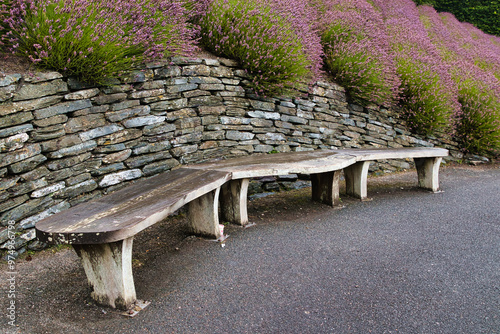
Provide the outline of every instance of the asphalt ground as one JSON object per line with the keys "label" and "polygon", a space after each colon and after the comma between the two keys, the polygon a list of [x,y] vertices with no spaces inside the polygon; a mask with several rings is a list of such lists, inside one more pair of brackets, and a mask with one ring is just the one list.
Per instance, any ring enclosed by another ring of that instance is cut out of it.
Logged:
{"label": "asphalt ground", "polygon": [[[0,331],[23,333],[451,333],[500,333],[500,167],[496,165],[485,167],[448,167],[441,170],[441,193],[432,194],[415,187],[415,171],[369,179],[368,193],[373,201],[361,202],[343,197],[345,206],[340,210],[310,202],[308,190],[276,195],[250,203],[251,220],[258,224],[246,229],[235,226],[226,226],[229,237],[224,244],[186,236],[182,228],[182,215],[155,230],[145,232],[135,241],[134,274],[138,298],[151,301],[151,305],[131,319],[115,311],[94,305],[88,296],[90,292],[77,257],[71,249],[34,255],[31,261],[19,260],[18,267],[16,328],[11,328],[0,314]],[[1,266],[0,286],[5,289],[5,266]],[[0,300],[3,310],[7,301],[4,290]]]}

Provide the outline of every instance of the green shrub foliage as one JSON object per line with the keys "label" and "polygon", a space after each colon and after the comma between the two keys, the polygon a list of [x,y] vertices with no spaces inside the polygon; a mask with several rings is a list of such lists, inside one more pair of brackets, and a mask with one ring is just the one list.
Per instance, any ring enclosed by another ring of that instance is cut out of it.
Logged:
{"label": "green shrub foliage", "polygon": [[263,1],[259,0],[252,1],[238,0],[214,0],[210,6],[207,13],[200,21],[201,29],[201,41],[206,48],[218,55],[236,59],[240,64],[252,77],[250,85],[256,93],[269,95],[282,93],[283,89],[295,87],[298,83],[307,82],[319,72],[322,51],[319,37],[311,28],[312,19],[308,18],[309,12],[304,1],[278,0]]}

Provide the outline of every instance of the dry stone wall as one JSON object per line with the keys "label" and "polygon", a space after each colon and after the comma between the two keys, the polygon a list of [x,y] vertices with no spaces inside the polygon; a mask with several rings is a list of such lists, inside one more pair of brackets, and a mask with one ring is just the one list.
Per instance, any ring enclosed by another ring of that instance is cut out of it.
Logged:
{"label": "dry stone wall", "polygon": [[[247,75],[234,61],[223,59],[197,59],[175,58],[164,64],[151,65],[144,70],[134,72],[105,87],[92,87],[54,72],[40,73],[26,76],[11,75],[0,78],[0,247],[7,248],[9,226],[16,232],[15,247],[19,254],[28,249],[36,250],[46,246],[34,240],[34,224],[40,219],[120,188],[133,181],[167,171],[180,165],[251,154],[354,147],[440,146],[451,150],[453,159],[462,158],[455,144],[444,136],[440,138],[422,138],[410,133],[394,111],[381,107],[365,107],[349,104],[343,88],[333,83],[320,82],[299,92],[297,97],[261,98],[244,89]],[[392,161],[375,164],[373,169],[391,170],[410,167],[410,161]]]}

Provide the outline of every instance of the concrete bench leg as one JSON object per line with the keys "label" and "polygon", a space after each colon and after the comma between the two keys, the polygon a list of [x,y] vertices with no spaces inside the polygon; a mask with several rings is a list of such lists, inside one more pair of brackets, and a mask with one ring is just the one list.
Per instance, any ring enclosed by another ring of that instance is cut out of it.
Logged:
{"label": "concrete bench leg", "polygon": [[334,171],[316,174],[311,174],[312,188],[312,197],[313,201],[320,202],[332,206],[336,206],[340,205],[339,186],[340,174],[340,170],[336,170],[338,171]]}
{"label": "concrete bench leg", "polygon": [[127,310],[136,300],[136,295],[133,278],[132,269],[132,249],[133,237],[112,243],[89,245],[73,245],[76,252],[81,259],[88,280],[93,289],[91,296],[97,303],[115,308]]}
{"label": "concrete bench leg", "polygon": [[343,169],[346,182],[346,193],[351,196],[363,200],[367,200],[367,178],[370,161],[362,161],[354,164]]}
{"label": "concrete bench leg", "polygon": [[249,179],[240,179],[238,180],[231,180],[222,186],[222,192],[220,200],[221,206],[221,215],[223,220],[229,222],[243,226],[248,224],[247,199]]}
{"label": "concrete bench leg", "polygon": [[220,231],[218,213],[218,205],[220,188],[218,188],[188,203],[188,207],[189,227],[194,234],[217,239],[221,237],[222,235]]}
{"label": "concrete bench leg", "polygon": [[436,157],[432,158],[414,158],[415,164],[417,169],[418,177],[418,187],[426,189],[435,192],[439,191],[439,169],[442,159],[441,157]]}

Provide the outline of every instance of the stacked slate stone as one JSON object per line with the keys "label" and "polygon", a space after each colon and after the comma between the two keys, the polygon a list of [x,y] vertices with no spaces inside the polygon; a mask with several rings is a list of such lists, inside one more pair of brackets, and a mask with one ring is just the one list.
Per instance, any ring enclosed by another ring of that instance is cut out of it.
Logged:
{"label": "stacked slate stone", "polygon": [[[319,82],[298,92],[298,97],[263,98],[252,94],[245,86],[248,75],[232,61],[224,59],[197,59],[175,58],[164,64],[152,64],[104,87],[93,87],[53,72],[25,76],[15,75],[0,77],[0,247],[7,248],[7,224],[16,226],[15,248],[19,254],[29,249],[37,250],[47,246],[35,241],[34,224],[40,219],[120,188],[135,180],[152,176],[184,164],[251,154],[357,147],[439,146],[451,149],[451,159],[462,158],[455,143],[444,135],[439,138],[423,138],[410,134],[394,111],[381,107],[365,107],[349,104],[343,88],[333,83]],[[392,170],[411,167],[408,161],[376,164],[374,169]]]}

